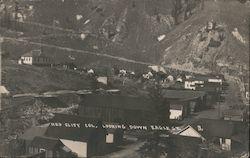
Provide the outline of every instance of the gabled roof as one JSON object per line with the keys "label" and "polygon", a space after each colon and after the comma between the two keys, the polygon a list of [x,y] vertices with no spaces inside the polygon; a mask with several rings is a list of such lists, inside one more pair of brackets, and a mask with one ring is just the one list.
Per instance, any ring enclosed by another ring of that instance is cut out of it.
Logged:
{"label": "gabled roof", "polygon": [[127,96],[117,95],[103,95],[93,94],[89,94],[84,97],[82,102],[80,104],[85,106],[96,107],[103,107],[120,108],[124,109],[141,110],[141,109],[146,110],[152,110],[154,105],[154,103],[152,100],[148,98]]}
{"label": "gabled roof", "polygon": [[41,50],[31,50],[31,51],[22,55],[22,57],[37,57],[42,56],[42,54]]}
{"label": "gabled roof", "polygon": [[185,90],[172,90],[166,89],[162,91],[164,97],[168,99],[177,99],[181,100],[196,99],[202,97],[206,95],[206,92],[202,91]]}
{"label": "gabled roof", "polygon": [[41,148],[48,150],[52,150],[56,147],[62,145],[63,145],[60,141],[59,139],[52,138],[50,137],[38,136],[34,138],[31,143],[30,146]]}
{"label": "gabled roof", "polygon": [[[232,137],[241,133],[245,132],[246,127],[244,123],[243,122],[231,121],[221,120],[207,119],[203,119],[203,118],[195,121],[189,125],[187,126],[191,126],[194,129],[203,137],[207,139],[211,139],[215,137],[226,138],[232,138]],[[179,132],[180,133],[186,129],[185,127],[184,129]]]}
{"label": "gabled roof", "polygon": [[48,127],[48,125],[44,125],[46,126],[38,126],[32,127],[24,132],[19,138],[23,140],[27,140],[31,141],[32,140],[37,136],[44,136],[45,133]]}
{"label": "gabled roof", "polygon": [[105,135],[106,135],[106,130],[102,128],[81,128],[75,127],[57,126],[52,126],[50,125],[47,130],[45,134],[45,136],[50,137],[61,139],[74,140],[74,141],[89,142],[87,141],[91,139],[93,140],[97,140],[97,142],[99,138]]}

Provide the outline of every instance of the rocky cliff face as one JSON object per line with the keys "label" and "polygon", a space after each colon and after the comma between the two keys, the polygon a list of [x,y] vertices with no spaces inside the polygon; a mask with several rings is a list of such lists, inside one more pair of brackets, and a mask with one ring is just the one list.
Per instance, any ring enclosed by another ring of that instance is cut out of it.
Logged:
{"label": "rocky cliff face", "polygon": [[[179,26],[174,29],[169,35],[173,34],[173,38],[168,39],[169,41],[175,39],[166,48],[164,52],[164,57],[163,64],[173,64],[177,66],[185,68],[185,66],[200,68],[204,68],[214,70],[219,67],[226,67],[230,69],[234,69],[237,67],[242,67],[247,70],[249,61],[249,42],[248,25],[250,12],[248,7],[236,1],[206,1],[204,10]],[[242,10],[239,12],[236,10]]]}
{"label": "rocky cliff face", "polygon": [[[7,4],[7,8],[11,8],[7,12],[9,16],[19,21],[27,21],[38,22],[47,25],[60,27],[68,29],[72,29],[78,32],[84,32],[88,34],[83,36],[82,40],[85,39],[84,43],[87,47],[83,48],[78,44],[71,44],[74,48],[81,49],[88,49],[92,51],[101,50],[113,55],[121,56],[132,59],[151,62],[155,62],[159,59],[161,50],[158,50],[155,46],[159,41],[163,40],[170,31],[174,29],[177,24],[179,25],[193,15],[197,11],[200,6],[200,0],[159,0],[155,1],[139,0],[108,0],[104,1],[96,0],[40,0],[36,1],[19,1],[19,4],[12,1],[3,3],[2,12],[5,15],[4,4]],[[56,41],[61,41],[59,44],[64,42],[64,38],[55,36]],[[50,39],[45,39],[53,44],[57,44]],[[91,34],[94,36],[87,36]],[[14,16],[18,14],[20,16]]]}
{"label": "rocky cliff face", "polygon": [[[43,42],[56,45],[70,47],[76,49],[86,50],[105,53],[110,55],[123,57],[134,60],[159,63],[184,68],[188,67],[210,69],[214,69],[215,66],[234,66],[240,63],[245,67],[248,67],[248,60],[249,56],[248,51],[248,17],[250,14],[248,2],[241,3],[237,0],[230,0],[226,1],[220,0],[159,0],[155,1],[139,0],[107,0],[103,1],[99,0],[39,0],[37,1],[21,1],[17,4],[10,1],[4,2],[10,7],[11,15],[17,12],[21,14],[25,19],[16,17],[19,20],[38,22],[47,25],[70,29],[81,34],[81,38],[59,36],[56,35],[50,38],[46,37]],[[3,15],[5,10],[2,2],[1,8]],[[26,32],[33,32],[27,29]],[[213,25],[211,29],[207,28]]]}

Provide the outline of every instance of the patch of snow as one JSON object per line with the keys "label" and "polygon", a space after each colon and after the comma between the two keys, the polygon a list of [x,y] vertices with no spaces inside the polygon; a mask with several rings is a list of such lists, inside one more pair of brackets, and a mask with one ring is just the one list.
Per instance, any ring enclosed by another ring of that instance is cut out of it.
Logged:
{"label": "patch of snow", "polygon": [[90,19],[89,19],[85,21],[84,24],[85,25],[89,23],[90,21]]}
{"label": "patch of snow", "polygon": [[171,75],[170,75],[166,78],[170,81],[173,81],[174,79],[175,78]]}
{"label": "patch of snow", "polygon": [[98,50],[99,48],[99,47],[95,45],[94,44],[93,49]]}
{"label": "patch of snow", "polygon": [[29,5],[29,10],[33,10],[33,5]]}
{"label": "patch of snow", "polygon": [[148,66],[149,68],[156,72],[161,72],[166,73],[166,70],[161,66],[151,65],[153,66]]}
{"label": "patch of snow", "polygon": [[127,71],[123,69],[121,70],[119,70],[119,72],[120,74],[125,76],[127,73]]}
{"label": "patch of snow", "polygon": [[241,42],[241,43],[246,44],[246,41],[239,32],[238,29],[239,28],[234,28],[234,31],[232,31],[233,36]]}
{"label": "patch of snow", "polygon": [[84,40],[86,37],[87,36],[83,33],[81,34],[80,35],[81,40]]}
{"label": "patch of snow", "polygon": [[75,57],[74,57],[70,55],[68,56],[71,60],[75,60]]}
{"label": "patch of snow", "polygon": [[179,78],[175,81],[179,82],[183,82],[182,78]]}
{"label": "patch of snow", "polygon": [[10,93],[6,88],[5,86],[0,86],[0,94],[7,94],[8,95]]}
{"label": "patch of snow", "polygon": [[164,34],[159,36],[158,36],[157,40],[160,41],[161,41],[167,36]]}
{"label": "patch of snow", "polygon": [[82,19],[83,17],[83,16],[78,14],[77,16],[76,14],[76,18],[78,21]]}
{"label": "patch of snow", "polygon": [[135,72],[132,72],[129,74],[134,75],[135,75]]}
{"label": "patch of snow", "polygon": [[106,77],[98,77],[97,80],[99,83],[103,83],[103,84],[107,85],[108,78]]}
{"label": "patch of snow", "polygon": [[93,71],[95,70],[91,69],[86,72],[89,74],[93,74],[95,72]]}

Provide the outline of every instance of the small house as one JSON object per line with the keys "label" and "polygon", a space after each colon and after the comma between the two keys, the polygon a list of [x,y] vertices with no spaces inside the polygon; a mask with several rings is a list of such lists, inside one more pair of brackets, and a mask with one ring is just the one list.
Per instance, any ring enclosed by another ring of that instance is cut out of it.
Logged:
{"label": "small house", "polygon": [[35,155],[39,154],[42,157],[48,158],[53,157],[58,158],[65,157],[79,157],[77,156],[86,157],[84,154],[78,155],[80,153],[73,153],[68,147],[63,144],[63,142],[58,139],[49,137],[40,136],[36,136],[31,142],[28,147],[28,150],[27,155],[34,155],[31,157],[36,157]]}
{"label": "small house", "polygon": [[71,123],[69,119],[68,122],[63,123],[59,122],[51,122],[45,134],[46,137],[49,137],[59,139],[70,151],[74,151],[79,150],[79,147],[81,146],[80,151],[82,156],[77,156],[80,157],[87,157],[101,155],[105,153],[106,149],[106,137],[107,133],[106,130],[101,127],[101,126],[97,125],[97,128],[81,128],[80,124],[76,123]]}
{"label": "small house", "polygon": [[[218,75],[196,75],[195,77],[189,78],[184,80],[184,88],[187,89],[193,90],[197,90],[197,87],[201,87],[201,88],[209,85],[214,84],[220,88],[224,81],[224,76]],[[208,85],[204,85],[207,83],[208,83]]]}
{"label": "small house", "polygon": [[35,137],[42,136],[44,136],[45,133],[49,125],[50,124],[44,124],[46,125],[36,126],[32,127],[24,132],[23,134],[19,136],[19,140],[23,146],[23,154],[27,153],[31,154],[35,154],[33,152],[29,152],[29,149],[28,148]]}
{"label": "small house", "polygon": [[244,148],[247,143],[248,135],[248,130],[246,125],[242,122],[229,121],[223,120],[203,119],[199,119],[187,125],[181,130],[177,133],[177,135],[200,138],[203,142],[208,142],[220,146],[221,149],[226,151],[237,150],[242,147]]}
{"label": "small house", "polygon": [[[161,92],[163,93],[163,97],[167,99],[170,103],[170,112],[171,110],[171,104],[173,108],[177,108],[177,107],[183,109],[185,114],[184,113],[185,118],[188,114],[191,114],[197,111],[202,110],[207,108],[206,97],[207,97],[206,92],[202,91],[183,90],[177,90],[165,89]],[[174,109],[176,110],[178,109]]]}
{"label": "small house", "polygon": [[53,64],[53,60],[50,58],[44,55],[41,50],[31,50],[30,52],[23,54],[19,60],[18,59],[18,64],[20,64],[35,65],[40,66],[51,66]]}

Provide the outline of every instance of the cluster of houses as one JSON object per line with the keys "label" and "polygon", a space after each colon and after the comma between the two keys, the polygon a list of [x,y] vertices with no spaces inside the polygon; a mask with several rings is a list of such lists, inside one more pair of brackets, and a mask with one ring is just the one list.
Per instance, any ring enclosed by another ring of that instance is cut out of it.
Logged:
{"label": "cluster of houses", "polygon": [[[149,98],[129,96],[123,96],[119,94],[108,93],[104,94],[90,94],[79,94],[80,98],[79,107],[76,114],[62,114],[56,113],[49,121],[42,125],[32,127],[19,136],[19,140],[22,145],[24,151],[23,155],[28,155],[32,157],[84,157],[104,155],[113,151],[115,147],[119,146],[124,142],[124,138],[127,128],[118,127],[122,124],[127,125],[152,125],[157,123],[154,110],[154,102]],[[191,143],[194,143],[193,150],[202,155],[210,151],[211,145],[218,151],[225,152],[238,150],[246,147],[248,138],[248,126],[244,119],[239,117],[232,119],[233,115],[227,113],[224,118],[220,120],[210,119],[198,119],[181,125],[171,131],[171,138],[175,143],[179,140],[187,140]],[[193,91],[163,90],[164,96],[170,102],[170,119],[180,120],[197,111],[206,108],[206,93],[202,91]],[[37,102],[41,102],[47,106],[54,107],[65,106],[59,99],[42,97],[44,98],[38,98]],[[175,145],[180,148],[180,143]]]}
{"label": "cluster of houses", "polygon": [[[104,128],[106,124],[118,125],[123,124],[148,125],[157,124],[157,120],[155,106],[155,102],[149,96],[145,97],[122,95],[119,90],[106,90],[104,94],[98,91],[94,91],[89,93],[79,93],[78,96],[80,97],[79,106],[75,114],[60,114],[56,113],[46,124],[33,127],[26,131],[19,137],[24,149],[23,155],[28,155],[32,157],[80,157],[99,156],[111,152],[110,150],[121,144],[124,140],[124,132],[128,129],[124,128]],[[139,76],[145,81],[159,81],[158,83],[162,85],[161,95],[166,102],[162,102],[168,109],[170,113],[169,118],[165,121],[177,122],[183,125],[173,132],[173,139],[194,141],[199,148],[199,152],[200,158],[211,148],[211,144],[216,148],[223,151],[230,151],[245,145],[247,136],[247,128],[246,124],[249,113],[233,111],[224,111],[221,120],[199,119],[192,122],[185,123],[186,118],[191,118],[197,112],[211,108],[214,103],[223,101],[221,94],[225,92],[228,86],[225,81],[224,77],[220,75],[205,75],[172,73],[171,76],[164,68],[157,66],[150,66],[147,72]],[[42,55],[41,51],[35,50],[23,55],[19,61],[20,64],[38,65],[47,66],[53,64],[53,61]],[[43,97],[41,98],[36,98],[36,102],[41,103],[50,107],[68,107],[56,97]],[[114,74],[120,77],[128,77],[132,79],[137,76],[135,72],[121,69]],[[97,81],[107,85],[108,79],[106,75],[101,77],[97,77]],[[65,69],[78,69],[74,64],[66,64]],[[95,74],[94,69],[84,70],[89,74]],[[167,82],[171,82],[173,86],[162,86]]]}

